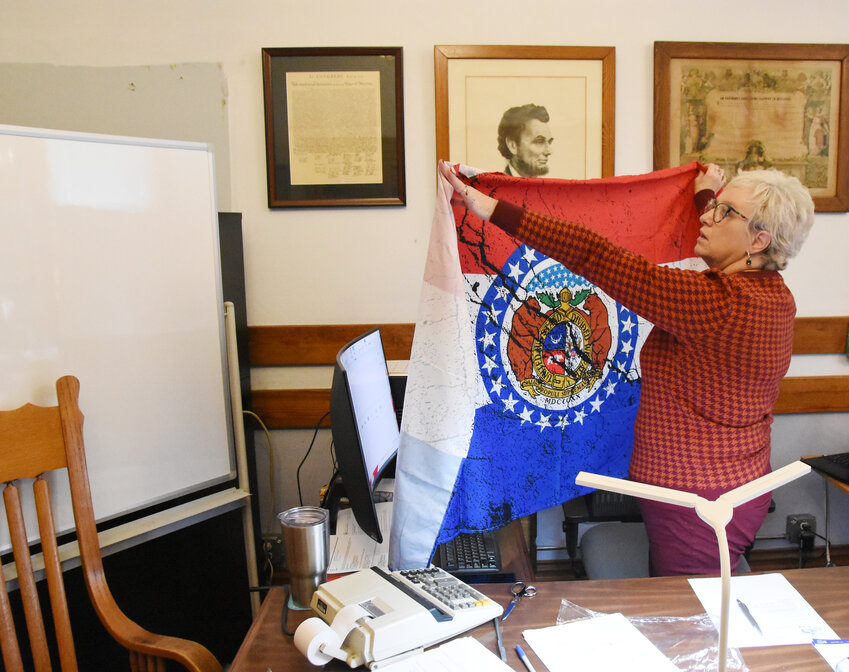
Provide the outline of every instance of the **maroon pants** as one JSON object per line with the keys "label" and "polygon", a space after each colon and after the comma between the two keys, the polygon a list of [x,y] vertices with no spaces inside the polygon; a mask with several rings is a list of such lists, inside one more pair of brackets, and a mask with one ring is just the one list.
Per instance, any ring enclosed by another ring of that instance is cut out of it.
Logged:
{"label": "maroon pants", "polygon": [[[713,528],[699,518],[695,509],[647,500],[639,500],[648,535],[650,548],[650,568],[652,576],[707,574],[720,574],[720,566],[716,534]],[[771,498],[770,492],[734,509],[733,517],[726,527],[732,571],[736,569],[740,557],[751,544],[767,513]],[[715,500],[723,491],[705,491],[697,493],[709,500]]]}

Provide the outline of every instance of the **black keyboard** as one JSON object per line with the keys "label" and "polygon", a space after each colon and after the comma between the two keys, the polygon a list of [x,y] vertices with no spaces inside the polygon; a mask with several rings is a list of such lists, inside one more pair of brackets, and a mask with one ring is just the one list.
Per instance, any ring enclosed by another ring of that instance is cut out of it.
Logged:
{"label": "black keyboard", "polygon": [[474,533],[463,533],[451,540],[440,545],[435,553],[434,564],[452,574],[461,575],[499,573],[501,569],[501,558],[495,534],[491,532],[476,532]]}
{"label": "black keyboard", "polygon": [[801,459],[813,468],[849,485],[849,452],[806,458]]}
{"label": "black keyboard", "polygon": [[843,453],[839,454],[828,455],[824,457],[832,463],[844,466],[849,466],[849,453]]}

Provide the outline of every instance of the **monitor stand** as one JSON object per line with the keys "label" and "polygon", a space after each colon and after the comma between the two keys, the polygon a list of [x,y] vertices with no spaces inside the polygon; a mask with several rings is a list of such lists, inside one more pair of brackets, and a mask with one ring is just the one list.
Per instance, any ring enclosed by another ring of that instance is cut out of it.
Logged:
{"label": "monitor stand", "polygon": [[340,476],[337,473],[334,477],[328,487],[327,492],[321,504],[322,508],[328,509],[329,513],[329,530],[330,534],[335,534],[338,513],[342,500],[347,500],[347,495],[344,484]]}

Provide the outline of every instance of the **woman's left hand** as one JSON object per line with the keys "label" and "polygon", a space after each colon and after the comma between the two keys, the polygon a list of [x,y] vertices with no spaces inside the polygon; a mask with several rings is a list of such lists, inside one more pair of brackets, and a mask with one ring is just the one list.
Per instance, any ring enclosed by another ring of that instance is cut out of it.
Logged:
{"label": "woman's left hand", "polygon": [[705,171],[700,173],[695,179],[694,187],[696,193],[707,188],[717,194],[725,185],[726,181],[724,171],[716,164],[707,164]]}

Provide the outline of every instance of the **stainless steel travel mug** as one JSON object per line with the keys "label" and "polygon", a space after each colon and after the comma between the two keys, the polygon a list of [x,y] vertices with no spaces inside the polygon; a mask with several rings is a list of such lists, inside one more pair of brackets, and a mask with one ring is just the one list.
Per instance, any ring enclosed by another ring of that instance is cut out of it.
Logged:
{"label": "stainless steel travel mug", "polygon": [[320,584],[326,582],[329,559],[329,512],[319,507],[309,506],[293,507],[277,515],[283,532],[286,565],[291,579],[291,594],[296,604],[305,607],[309,606],[313,593]]}

